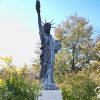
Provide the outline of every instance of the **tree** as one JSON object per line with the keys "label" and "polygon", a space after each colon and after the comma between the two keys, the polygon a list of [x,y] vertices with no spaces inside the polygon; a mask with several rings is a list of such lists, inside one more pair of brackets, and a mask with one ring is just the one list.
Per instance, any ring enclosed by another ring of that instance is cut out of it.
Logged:
{"label": "tree", "polygon": [[[89,64],[92,58],[93,52],[93,46],[91,37],[93,32],[93,27],[90,25],[88,20],[86,20],[86,18],[81,17],[76,14],[73,16],[69,16],[67,20],[65,21],[55,29],[55,36],[60,36],[60,38],[62,42],[62,51],[65,50],[66,50],[67,54],[66,58],[68,56],[70,60],[66,61],[67,62],[69,63],[69,68],[70,66],[71,71],[76,71],[84,67],[85,67],[85,65]],[[68,62],[69,61],[71,62]]]}
{"label": "tree", "polygon": [[100,35],[99,35],[96,41],[95,46],[95,52],[96,56],[95,59],[99,61],[100,61]]}

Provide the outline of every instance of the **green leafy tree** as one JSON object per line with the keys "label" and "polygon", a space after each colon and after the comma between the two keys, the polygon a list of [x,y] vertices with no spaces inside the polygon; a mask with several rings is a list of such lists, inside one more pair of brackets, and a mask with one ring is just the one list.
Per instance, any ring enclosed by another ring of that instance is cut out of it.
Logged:
{"label": "green leafy tree", "polygon": [[67,61],[66,61],[71,71],[75,71],[74,72],[85,67],[89,64],[90,64],[91,58],[92,60],[93,50],[93,46],[91,37],[93,32],[93,29],[91,25],[89,25],[89,21],[82,17],[78,16],[77,15],[76,13],[74,16],[69,16],[67,20],[65,21],[55,29],[55,36],[59,36],[62,42],[62,49],[61,53],[63,50],[66,51],[67,55],[66,57],[68,57]]}

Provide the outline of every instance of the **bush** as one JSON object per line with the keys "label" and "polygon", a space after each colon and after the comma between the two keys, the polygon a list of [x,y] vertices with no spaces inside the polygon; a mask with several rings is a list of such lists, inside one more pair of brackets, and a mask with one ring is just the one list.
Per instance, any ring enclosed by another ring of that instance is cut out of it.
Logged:
{"label": "bush", "polygon": [[19,71],[18,73],[18,70],[15,68],[8,68],[10,69],[5,69],[4,74],[2,75],[5,75],[1,78],[0,87],[0,100],[36,100],[37,98],[39,87],[38,82],[39,84],[39,82],[35,80],[31,81],[30,80],[28,76],[27,70],[26,72],[24,69]]}
{"label": "bush", "polygon": [[96,96],[95,89],[97,85],[96,84],[96,83],[91,80],[88,76],[82,75],[81,74],[83,73],[77,73],[79,74],[75,74],[68,76],[67,75],[66,81],[60,84],[61,90],[62,88],[63,100],[97,100],[93,98],[97,97]]}

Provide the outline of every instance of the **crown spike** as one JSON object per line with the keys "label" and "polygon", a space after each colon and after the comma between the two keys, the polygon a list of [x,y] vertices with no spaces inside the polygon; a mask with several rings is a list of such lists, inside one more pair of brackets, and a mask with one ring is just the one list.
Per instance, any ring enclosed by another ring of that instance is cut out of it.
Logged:
{"label": "crown spike", "polygon": [[53,21],[53,20],[50,22],[50,25]]}
{"label": "crown spike", "polygon": [[53,28],[57,28],[55,27],[50,27]]}
{"label": "crown spike", "polygon": [[54,23],[50,24],[52,25],[56,24]]}

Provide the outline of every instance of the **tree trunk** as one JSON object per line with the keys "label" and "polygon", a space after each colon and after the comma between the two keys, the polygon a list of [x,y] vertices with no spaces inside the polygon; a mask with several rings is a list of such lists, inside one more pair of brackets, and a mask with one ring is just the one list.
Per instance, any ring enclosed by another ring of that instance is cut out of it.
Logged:
{"label": "tree trunk", "polygon": [[75,55],[74,57],[75,53],[75,48],[73,48],[72,55],[72,62],[71,71],[74,72],[75,72]]}

